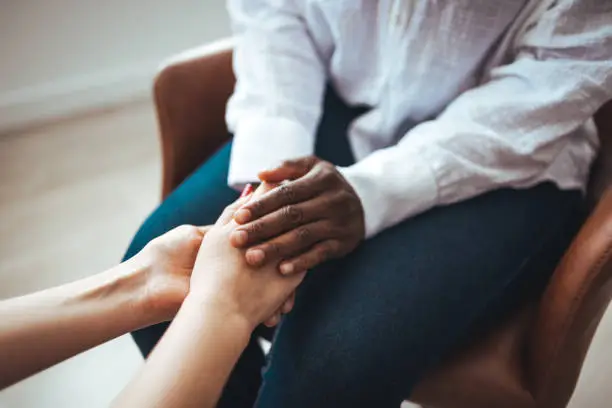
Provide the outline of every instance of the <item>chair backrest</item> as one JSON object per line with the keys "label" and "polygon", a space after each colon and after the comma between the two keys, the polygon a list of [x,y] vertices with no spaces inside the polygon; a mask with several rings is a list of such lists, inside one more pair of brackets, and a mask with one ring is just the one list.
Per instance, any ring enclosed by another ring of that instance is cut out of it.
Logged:
{"label": "chair backrest", "polygon": [[588,197],[593,210],[558,266],[539,302],[538,313],[533,323],[529,343],[529,370],[534,394],[540,407],[556,407],[565,406],[573,392],[588,349],[596,329],[612,297],[612,192],[610,188],[612,184],[612,101],[604,105],[595,115],[601,146],[598,157],[591,170]]}
{"label": "chair backrest", "polygon": [[594,206],[602,196],[605,191],[612,183],[612,101],[608,101],[595,115],[595,121],[598,129],[601,146],[598,157],[592,168],[590,180],[588,189],[588,193],[590,204]]}

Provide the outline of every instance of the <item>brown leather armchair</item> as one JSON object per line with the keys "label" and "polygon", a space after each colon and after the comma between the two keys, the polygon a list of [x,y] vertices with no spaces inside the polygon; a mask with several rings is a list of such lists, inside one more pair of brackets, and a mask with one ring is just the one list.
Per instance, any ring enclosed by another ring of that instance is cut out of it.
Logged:
{"label": "brown leather armchair", "polygon": [[[557,268],[545,292],[537,305],[528,305],[510,319],[451,358],[427,376],[414,391],[410,399],[427,407],[448,408],[560,408],[565,406],[572,394],[587,351],[597,326],[612,296],[612,191],[603,194],[612,175],[612,148],[606,139],[612,137],[612,104],[608,103],[596,116],[603,144],[600,157],[594,168],[589,195],[592,199],[594,209]],[[154,92],[161,138],[163,159],[163,196],[169,194],[178,184],[227,140],[228,134],[224,119],[226,101],[232,92],[235,80],[231,66],[231,39],[187,52],[171,60],[161,71],[155,81]]]}

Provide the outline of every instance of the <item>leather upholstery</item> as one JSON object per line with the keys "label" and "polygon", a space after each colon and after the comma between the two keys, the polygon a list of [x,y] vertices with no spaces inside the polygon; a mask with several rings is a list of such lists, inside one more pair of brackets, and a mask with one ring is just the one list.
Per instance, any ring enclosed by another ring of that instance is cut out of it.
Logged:
{"label": "leather upholstery", "polygon": [[[538,305],[529,305],[507,321],[450,358],[426,377],[410,398],[428,407],[449,408],[531,408],[560,408],[566,405],[573,391],[595,329],[612,296],[612,191],[608,191],[600,200],[598,194],[594,195],[594,210],[561,262]],[[235,82],[231,67],[231,40],[194,50],[177,57],[165,66],[156,79],[155,94],[163,153],[163,196],[167,195],[191,172],[228,139],[224,118],[225,106]],[[608,103],[596,116],[602,142],[602,152],[595,166],[590,189],[599,193],[605,191],[612,180],[612,146],[608,139],[612,137],[612,103]]]}
{"label": "leather upholstery", "polygon": [[167,62],[155,79],[154,94],[162,146],[163,175],[162,195],[166,196],[171,191],[199,165],[203,162],[228,140],[228,133],[224,117],[226,103],[233,90],[235,80],[231,66],[231,53],[226,48],[224,52],[217,52],[226,43],[207,45],[180,55]]}

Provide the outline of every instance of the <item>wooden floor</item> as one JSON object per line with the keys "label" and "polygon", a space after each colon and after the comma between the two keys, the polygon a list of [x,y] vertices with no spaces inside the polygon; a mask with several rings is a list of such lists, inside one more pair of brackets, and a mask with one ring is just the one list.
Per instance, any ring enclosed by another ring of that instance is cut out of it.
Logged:
{"label": "wooden floor", "polygon": [[[133,233],[158,200],[160,173],[159,156],[153,112],[150,103],[143,102],[118,109],[28,131],[0,137],[0,299],[75,279],[103,270],[119,260]],[[130,338],[123,337],[73,359],[0,393],[0,408],[105,407],[142,362]],[[612,315],[609,311],[599,329],[571,408],[612,408]]]}
{"label": "wooden floor", "polygon": [[[0,298],[15,295],[76,279],[102,270],[118,262],[137,227],[155,205],[159,196],[160,166],[155,122],[151,105],[146,102],[120,109],[0,138]],[[0,408],[46,408],[50,407],[77,408],[106,408],[111,400],[138,368],[142,361],[134,344],[127,336],[86,353],[0,393]]]}

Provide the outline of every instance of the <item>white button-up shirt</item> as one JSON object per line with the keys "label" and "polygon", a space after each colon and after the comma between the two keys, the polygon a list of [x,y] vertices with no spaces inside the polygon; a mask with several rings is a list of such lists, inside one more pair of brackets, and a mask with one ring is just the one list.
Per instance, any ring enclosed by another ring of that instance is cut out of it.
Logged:
{"label": "white button-up shirt", "polygon": [[[237,84],[227,108],[227,123],[235,135],[228,182],[235,187],[256,180],[258,171],[278,165],[282,160],[313,154],[316,128],[322,112],[322,96],[328,82],[347,103],[374,107],[351,124],[348,137],[358,163],[340,170],[359,195],[364,208],[367,237],[432,207],[457,202],[500,187],[526,188],[549,179],[563,189],[583,189],[599,143],[591,117],[612,95],[612,0],[281,0],[228,0],[236,41],[234,62]],[[419,124],[398,137],[397,130],[406,120]],[[525,21],[522,28],[513,27],[521,17]]]}

